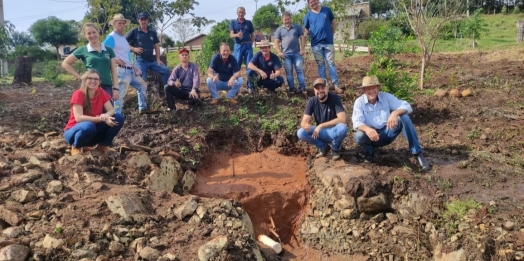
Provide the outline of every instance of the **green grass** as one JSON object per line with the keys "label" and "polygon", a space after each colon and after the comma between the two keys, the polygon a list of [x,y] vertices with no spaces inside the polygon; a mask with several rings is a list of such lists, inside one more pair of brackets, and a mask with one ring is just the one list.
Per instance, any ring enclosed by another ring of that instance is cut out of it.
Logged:
{"label": "green grass", "polygon": [[443,214],[443,218],[447,220],[451,219],[460,220],[465,216],[470,209],[478,209],[481,207],[481,203],[476,202],[472,199],[468,199],[463,201],[461,200],[457,200],[450,203],[446,203],[445,206],[446,210]]}
{"label": "green grass", "polygon": [[[69,74],[59,74],[59,78],[66,81],[71,81],[76,79],[71,75]],[[43,77],[37,77],[33,76],[32,78],[32,82],[35,83],[39,83],[48,81]],[[10,75],[3,78],[2,79],[9,83],[11,83],[12,82],[14,77],[11,75]]]}

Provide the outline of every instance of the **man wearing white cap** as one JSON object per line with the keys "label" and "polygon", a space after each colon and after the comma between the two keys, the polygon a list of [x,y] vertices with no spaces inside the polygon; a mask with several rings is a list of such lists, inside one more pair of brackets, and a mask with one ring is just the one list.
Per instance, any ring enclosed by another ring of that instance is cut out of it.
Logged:
{"label": "man wearing white cap", "polygon": [[121,113],[123,106],[125,96],[130,84],[137,90],[138,104],[140,114],[151,112],[147,107],[146,90],[147,92],[147,83],[138,75],[141,75],[141,71],[134,66],[132,62],[132,57],[129,44],[125,37],[123,35],[126,25],[130,23],[130,20],[124,18],[123,14],[116,14],[113,19],[109,23],[114,26],[114,31],[109,34],[104,41],[103,44],[113,49],[115,53],[117,66],[117,70],[119,82],[119,98],[115,103],[115,109],[116,113]]}
{"label": "man wearing white cap", "polygon": [[385,92],[380,92],[380,88],[381,84],[376,76],[367,76],[363,78],[362,85],[356,89],[362,89],[364,94],[359,97],[355,102],[352,117],[353,127],[356,132],[354,133],[355,140],[364,150],[364,154],[365,162],[369,163],[373,162],[374,148],[381,147],[391,144],[402,131],[408,142],[410,151],[416,158],[419,165],[423,171],[431,170],[431,166],[423,156],[422,151],[415,128],[408,114],[412,112],[412,108],[408,102],[399,99],[393,95]]}
{"label": "man wearing white cap", "polygon": [[255,54],[249,63],[247,67],[251,70],[248,73],[248,80],[252,89],[258,87],[262,87],[267,88],[270,92],[274,93],[276,88],[278,88],[282,86],[284,82],[284,79],[281,75],[281,65],[280,58],[275,54],[270,51],[271,45],[268,40],[262,40],[259,45],[260,51]]}

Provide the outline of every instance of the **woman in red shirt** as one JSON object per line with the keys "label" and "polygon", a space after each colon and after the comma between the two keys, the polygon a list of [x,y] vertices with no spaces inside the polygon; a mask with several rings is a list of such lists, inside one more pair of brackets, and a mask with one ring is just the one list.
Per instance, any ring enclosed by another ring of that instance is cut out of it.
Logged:
{"label": "woman in red shirt", "polygon": [[[81,148],[98,144],[97,151],[106,152],[114,139],[124,124],[124,117],[120,114],[115,114],[115,110],[111,104],[109,94],[100,88],[100,75],[96,70],[90,69],[81,77],[82,83],[81,87],[73,93],[70,104],[71,107],[69,120],[65,128],[64,137],[67,143],[72,145],[71,151],[71,155],[75,155],[81,153]],[[105,108],[105,113],[102,112]]]}

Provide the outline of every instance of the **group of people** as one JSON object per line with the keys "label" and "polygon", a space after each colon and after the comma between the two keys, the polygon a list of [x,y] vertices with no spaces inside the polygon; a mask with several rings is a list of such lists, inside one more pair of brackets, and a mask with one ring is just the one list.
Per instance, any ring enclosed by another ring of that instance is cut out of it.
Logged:
{"label": "group of people", "polygon": [[[303,28],[291,22],[291,14],[287,12],[282,13],[282,25],[276,30],[274,44],[277,53],[271,53],[271,42],[262,39],[258,45],[260,51],[253,55],[254,29],[251,21],[245,19],[245,7],[237,8],[237,19],[230,22],[230,36],[235,42],[232,56],[229,44],[222,42],[218,54],[213,56],[207,70],[206,84],[212,97],[210,104],[218,104],[220,90],[227,90],[227,100],[236,105],[235,97],[244,82],[240,74],[241,63],[246,64],[247,88],[250,94],[259,87],[267,88],[270,93],[283,85],[285,79],[281,76],[282,58],[290,93],[306,93],[306,86],[304,72],[305,36],[310,35],[312,52],[317,64],[319,77],[312,83],[315,95],[309,99],[297,134],[299,139],[316,146],[319,151],[315,157],[327,156],[331,149],[333,161],[340,159],[340,149],[347,134],[346,115],[341,99],[336,93],[344,93],[339,84],[335,63],[334,36],[337,24],[331,9],[320,5],[318,0],[307,0],[311,9],[304,18]],[[200,74],[197,65],[189,61],[190,52],[186,49],[179,50],[180,64],[171,71],[160,61],[159,39],[155,31],[148,28],[149,16],[142,12],[138,16],[139,26],[124,34],[124,28],[131,22],[119,13],[110,22],[114,29],[101,44],[98,31],[94,24],[86,23],[81,30],[88,41],[87,45],[77,48],[61,65],[71,74],[82,81],[80,88],[73,93],[70,104],[70,117],[63,136],[71,146],[71,155],[77,155],[83,147],[96,146],[96,150],[103,152],[107,151],[113,140],[122,127],[125,119],[122,115],[123,100],[130,85],[137,90],[139,114],[152,112],[147,105],[147,71],[152,70],[161,73],[169,112],[176,113],[175,99],[187,100],[194,105],[200,104]],[[380,84],[375,75],[363,78],[362,90],[364,94],[355,101],[352,118],[356,142],[363,147],[365,162],[372,162],[375,148],[390,144],[402,131],[407,139],[411,150],[423,170],[430,170],[430,165],[423,156],[415,129],[408,115],[412,110],[409,104],[388,93],[380,92]],[[71,64],[81,59],[88,70],[81,77]],[[328,68],[333,88],[331,93],[326,76],[326,63]],[[297,73],[298,89],[294,85],[293,69]],[[313,116],[317,126],[311,124]]]}

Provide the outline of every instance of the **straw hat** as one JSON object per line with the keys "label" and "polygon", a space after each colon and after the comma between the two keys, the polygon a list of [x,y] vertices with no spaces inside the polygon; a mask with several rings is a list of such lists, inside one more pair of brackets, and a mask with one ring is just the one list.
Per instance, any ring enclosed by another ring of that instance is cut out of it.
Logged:
{"label": "straw hat", "polygon": [[363,78],[362,82],[362,86],[356,87],[358,89],[364,88],[366,87],[379,86],[381,85],[377,77],[378,76],[373,75],[371,76],[367,76]]}
{"label": "straw hat", "polygon": [[262,40],[258,45],[258,47],[271,47],[271,45],[269,41],[267,40]]}
{"label": "straw hat", "polygon": [[126,21],[126,24],[130,24],[132,22],[128,19],[125,19],[123,15],[121,14],[115,14],[112,20],[109,21],[109,24],[114,25],[114,22],[119,21]]}

